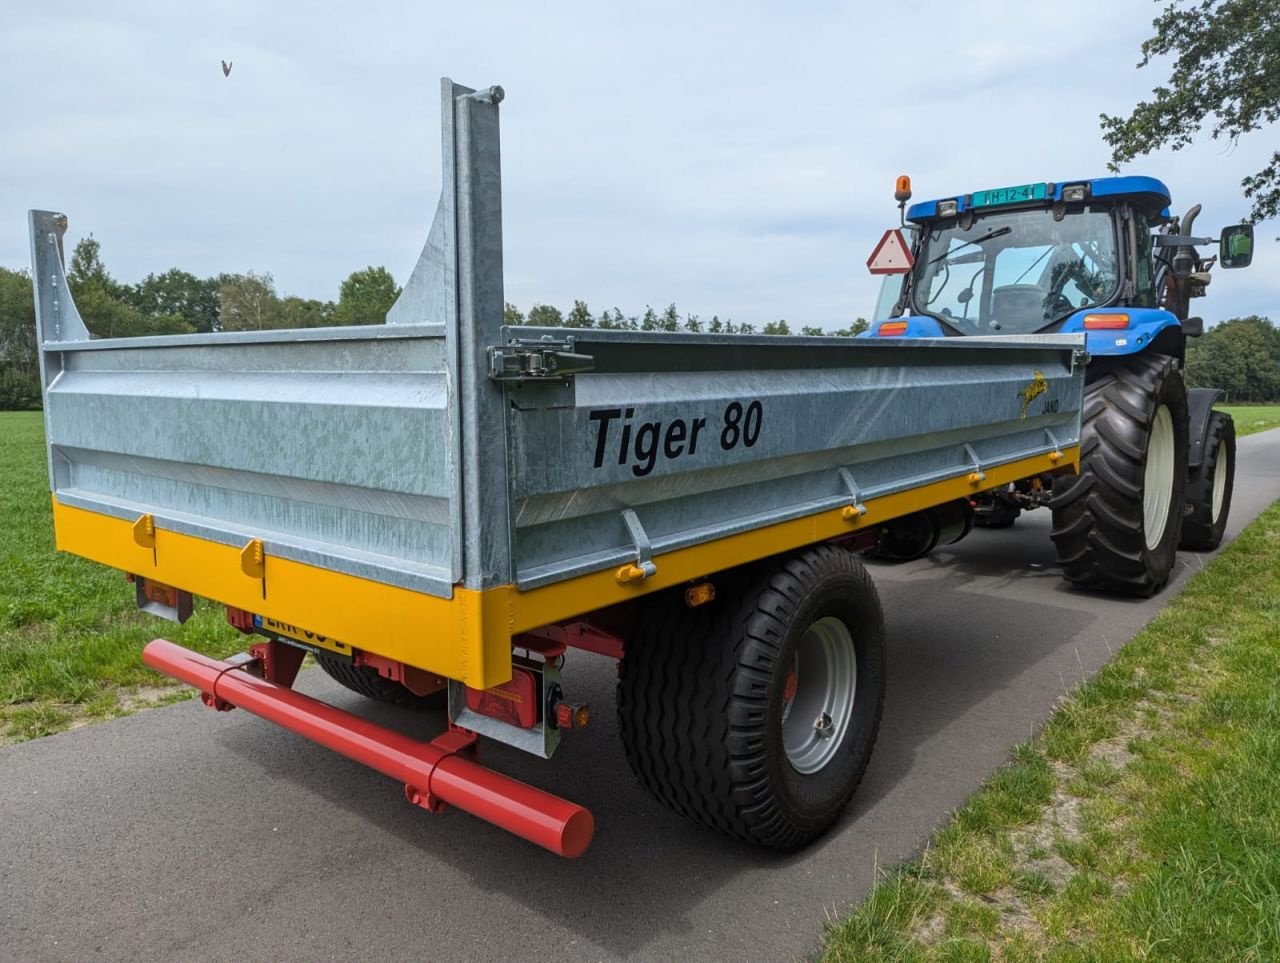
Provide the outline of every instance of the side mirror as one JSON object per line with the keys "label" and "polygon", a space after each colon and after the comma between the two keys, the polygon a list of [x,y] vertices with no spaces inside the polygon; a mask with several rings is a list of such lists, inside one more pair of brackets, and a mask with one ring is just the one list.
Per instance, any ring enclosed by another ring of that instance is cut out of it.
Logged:
{"label": "side mirror", "polygon": [[1223,229],[1220,240],[1219,264],[1224,268],[1241,268],[1249,266],[1252,260],[1254,233],[1252,224],[1231,225]]}

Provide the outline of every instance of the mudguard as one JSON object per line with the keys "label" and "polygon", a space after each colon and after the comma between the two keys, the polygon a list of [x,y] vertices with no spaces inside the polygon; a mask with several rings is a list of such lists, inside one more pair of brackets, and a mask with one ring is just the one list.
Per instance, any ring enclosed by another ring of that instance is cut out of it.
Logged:
{"label": "mudguard", "polygon": [[1202,464],[1209,427],[1209,422],[1213,404],[1225,394],[1221,389],[1211,388],[1194,388],[1188,390],[1189,438],[1188,469],[1196,469]]}
{"label": "mudguard", "polygon": [[[1120,356],[1138,353],[1149,347],[1161,333],[1170,328],[1180,329],[1180,322],[1171,312],[1161,309],[1125,307],[1111,307],[1080,310],[1068,317],[1059,330],[1062,333],[1087,333],[1087,349],[1092,356]],[[1084,320],[1087,315],[1101,315],[1106,314],[1127,314],[1130,322],[1125,329],[1086,330]]]}

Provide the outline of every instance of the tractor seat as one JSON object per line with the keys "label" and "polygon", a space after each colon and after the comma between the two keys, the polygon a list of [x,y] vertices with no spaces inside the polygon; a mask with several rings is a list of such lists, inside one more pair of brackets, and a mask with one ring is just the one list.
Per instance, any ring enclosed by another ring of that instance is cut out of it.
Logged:
{"label": "tractor seat", "polygon": [[1012,320],[1024,318],[1038,318],[1043,316],[1045,291],[1037,285],[1008,285],[992,289],[991,293],[990,314],[996,320]]}

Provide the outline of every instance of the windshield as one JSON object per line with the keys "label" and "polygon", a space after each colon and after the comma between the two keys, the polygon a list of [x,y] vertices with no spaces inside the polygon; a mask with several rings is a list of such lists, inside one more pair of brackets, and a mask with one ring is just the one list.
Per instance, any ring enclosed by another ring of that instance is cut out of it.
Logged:
{"label": "windshield", "polygon": [[1079,309],[1101,305],[1112,298],[1119,284],[1119,264],[1111,215],[1109,211],[1085,210],[1068,213],[1057,221],[1050,210],[1000,212],[975,218],[966,230],[952,220],[925,230],[924,239],[914,270],[912,300],[917,311],[940,319],[963,333],[1032,333]]}

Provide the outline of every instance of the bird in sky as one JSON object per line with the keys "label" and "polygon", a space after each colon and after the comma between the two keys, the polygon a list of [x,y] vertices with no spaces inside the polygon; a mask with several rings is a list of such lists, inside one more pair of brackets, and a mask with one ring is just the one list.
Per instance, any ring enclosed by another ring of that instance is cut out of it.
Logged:
{"label": "bird in sky", "polygon": [[223,72],[225,77],[229,77],[232,68],[232,64],[224,60],[221,63]]}

